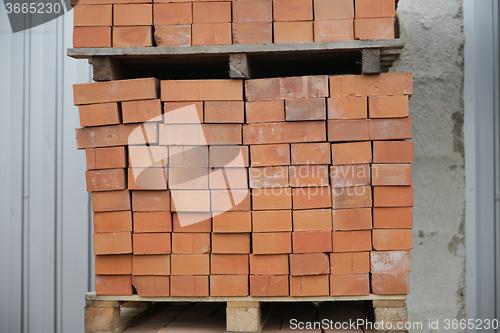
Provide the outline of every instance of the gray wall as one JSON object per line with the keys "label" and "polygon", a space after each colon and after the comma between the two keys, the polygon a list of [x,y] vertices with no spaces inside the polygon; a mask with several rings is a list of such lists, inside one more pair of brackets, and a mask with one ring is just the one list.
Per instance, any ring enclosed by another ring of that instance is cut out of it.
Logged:
{"label": "gray wall", "polygon": [[415,159],[413,169],[413,177],[415,198],[412,261],[412,269],[408,302],[409,320],[423,322],[425,330],[417,332],[431,332],[426,328],[428,319],[465,319],[465,187],[463,126],[464,118],[463,95],[464,69],[464,44],[462,0],[400,0],[398,9],[402,36],[406,44],[401,57],[391,71],[411,71],[414,76],[414,94],[410,102],[410,114],[413,119],[413,136],[415,144]]}
{"label": "gray wall", "polygon": [[56,20],[24,32],[12,34],[6,12],[1,8],[0,13],[0,201],[0,283],[3,291],[0,300],[0,333],[31,332],[83,332],[83,317],[84,293],[92,288],[89,243],[90,245],[89,201],[84,178],[85,160],[84,153],[76,150],[75,129],[79,124],[77,111],[72,102],[72,83],[88,82],[90,78],[89,65],[84,61],[76,61],[65,56],[66,50],[72,43],[72,14],[65,15]]}

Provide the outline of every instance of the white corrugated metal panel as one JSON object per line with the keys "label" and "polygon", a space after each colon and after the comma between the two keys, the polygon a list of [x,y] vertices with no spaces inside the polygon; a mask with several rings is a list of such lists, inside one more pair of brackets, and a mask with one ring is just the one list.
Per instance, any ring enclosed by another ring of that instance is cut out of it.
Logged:
{"label": "white corrugated metal panel", "polygon": [[85,153],[76,150],[75,133],[74,129],[79,126],[78,111],[73,105],[72,84],[90,81],[90,68],[86,61],[66,58],[66,50],[72,44],[72,12],[58,19],[26,31],[12,34],[5,11],[0,10],[0,111],[0,187],[0,283],[3,295],[0,299],[0,332],[83,332],[83,317],[84,293],[93,289],[90,209],[89,197],[85,188]]}

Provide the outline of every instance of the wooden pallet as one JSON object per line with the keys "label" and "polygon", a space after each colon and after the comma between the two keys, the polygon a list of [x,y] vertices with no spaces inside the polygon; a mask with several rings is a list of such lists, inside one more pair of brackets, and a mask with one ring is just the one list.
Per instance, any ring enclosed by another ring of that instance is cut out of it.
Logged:
{"label": "wooden pallet", "polygon": [[102,48],[76,48],[68,49],[68,56],[79,59],[88,59],[93,66],[93,80],[100,81],[145,77],[155,77],[163,79],[244,78],[242,79],[269,77],[311,75],[366,74],[374,74],[388,71],[401,52],[403,45],[402,39],[386,39],[388,40],[347,41],[310,43],[234,45],[167,47]]}
{"label": "wooden pallet", "polygon": [[[142,297],[137,295],[127,296],[98,296],[94,292],[86,294],[85,321],[85,333],[112,333],[122,332],[136,320],[141,317],[151,304],[159,302],[226,302],[226,332],[231,333],[241,332],[254,333],[259,333],[269,316],[261,314],[261,303],[276,302],[328,302],[351,301],[371,301],[374,311],[374,322],[391,322],[395,325],[399,322],[407,323],[406,295],[382,296],[377,295],[357,296],[333,296],[311,297]],[[408,331],[386,330],[380,332],[402,333]]]}

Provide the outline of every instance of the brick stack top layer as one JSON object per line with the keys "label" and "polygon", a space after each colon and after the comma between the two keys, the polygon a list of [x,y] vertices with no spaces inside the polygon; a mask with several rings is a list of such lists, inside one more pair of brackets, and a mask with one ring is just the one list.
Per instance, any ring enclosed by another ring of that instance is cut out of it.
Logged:
{"label": "brick stack top layer", "polygon": [[161,1],[141,0],[81,0],[74,4],[74,47],[135,47],[246,44],[292,43],[385,39],[394,39],[394,21],[396,5],[394,0],[236,0],[229,1],[194,0],[165,0]]}
{"label": "brick stack top layer", "polygon": [[398,74],[290,77],[255,80],[185,80],[159,81],[152,78],[74,85],[75,104],[80,108],[81,129],[77,129],[77,146],[87,152],[87,188],[91,192],[94,217],[94,252],[96,256],[96,288],[98,294],[156,296],[294,296],[405,294],[409,292],[409,283],[413,195],[411,171],[413,148],[408,104],[412,91],[411,74]]}

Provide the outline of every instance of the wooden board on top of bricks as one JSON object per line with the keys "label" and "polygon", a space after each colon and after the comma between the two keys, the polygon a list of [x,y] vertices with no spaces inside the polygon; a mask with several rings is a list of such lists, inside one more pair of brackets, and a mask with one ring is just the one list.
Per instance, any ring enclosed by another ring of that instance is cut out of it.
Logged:
{"label": "wooden board on top of bricks", "polygon": [[384,39],[391,39],[395,37],[394,21],[396,9],[395,0],[303,0],[209,1],[187,0],[183,1],[113,0],[107,1],[81,0],[74,4],[74,21],[73,42],[74,48],[103,47],[149,47],[245,44],[294,43]]}
{"label": "wooden board on top of bricks", "polygon": [[412,179],[413,143],[408,101],[412,93],[412,74],[397,74],[287,77],[253,80],[172,80],[138,79],[74,85],[75,103],[80,109],[81,128],[76,131],[78,148],[86,151],[88,189],[91,193],[94,216],[94,252],[96,256],[96,293],[102,295],[178,296],[339,296],[408,294],[409,282],[413,195]]}

